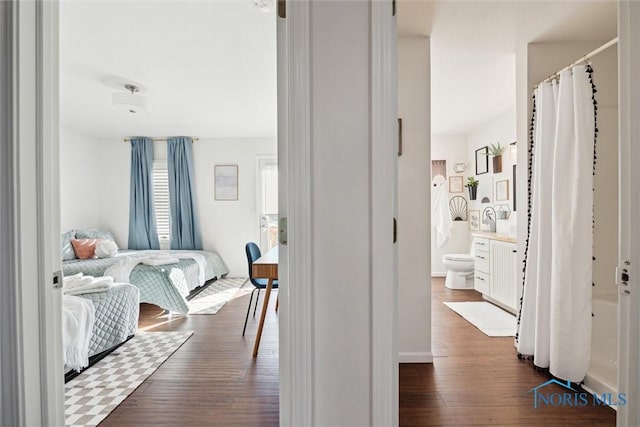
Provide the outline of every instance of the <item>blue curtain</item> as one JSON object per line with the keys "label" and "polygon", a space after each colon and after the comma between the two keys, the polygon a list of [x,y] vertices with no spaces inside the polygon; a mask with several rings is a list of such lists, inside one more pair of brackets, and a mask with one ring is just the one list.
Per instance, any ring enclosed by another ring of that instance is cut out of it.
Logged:
{"label": "blue curtain", "polygon": [[195,188],[193,176],[193,162],[192,139],[188,137],[169,138],[167,143],[168,153],[168,170],[170,205],[171,235],[170,245],[171,249],[192,249],[197,250],[202,249],[202,244],[200,228],[197,216],[195,194]]}
{"label": "blue curtain", "polygon": [[130,199],[129,234],[128,249],[160,249],[157,232],[153,198],[153,141],[149,138],[131,138],[131,166]]}

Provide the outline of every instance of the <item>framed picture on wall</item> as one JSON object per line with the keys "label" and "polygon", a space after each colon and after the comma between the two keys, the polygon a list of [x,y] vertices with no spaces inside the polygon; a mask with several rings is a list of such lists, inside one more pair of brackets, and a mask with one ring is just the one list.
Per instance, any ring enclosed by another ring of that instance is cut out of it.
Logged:
{"label": "framed picture on wall", "polygon": [[447,177],[447,172],[446,160],[432,160],[432,181],[434,180],[436,176],[441,176],[445,178]]}
{"label": "framed picture on wall", "polygon": [[238,201],[238,165],[214,165],[214,199],[217,201]]}
{"label": "framed picture on wall", "polygon": [[495,197],[495,201],[504,201],[509,200],[509,181],[507,180],[496,181]]}
{"label": "framed picture on wall", "polygon": [[461,176],[450,176],[449,179],[449,192],[452,193],[461,193],[464,191],[463,182],[463,177]]}
{"label": "framed picture on wall", "polygon": [[476,150],[475,153],[476,171],[476,175],[480,175],[483,174],[488,173],[489,168],[488,155],[488,147],[486,146]]}
{"label": "framed picture on wall", "polygon": [[469,229],[472,231],[479,231],[480,227],[480,211],[478,210],[470,210],[469,213]]}

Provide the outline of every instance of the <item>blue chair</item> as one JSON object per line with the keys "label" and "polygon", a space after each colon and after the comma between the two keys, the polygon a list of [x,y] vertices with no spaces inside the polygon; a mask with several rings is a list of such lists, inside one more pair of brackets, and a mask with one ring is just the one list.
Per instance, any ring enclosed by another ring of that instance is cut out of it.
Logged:
{"label": "blue chair", "polygon": [[[242,335],[245,336],[246,327],[254,293],[257,291],[257,296],[255,304],[253,316],[255,316],[261,289],[265,289],[267,287],[268,279],[260,278],[254,278],[253,275],[252,266],[255,261],[261,257],[261,253],[259,248],[256,243],[250,242],[245,245],[245,250],[247,258],[249,275],[249,280],[255,287],[251,294],[249,304],[247,311]],[[273,281],[272,289],[278,289],[278,280]]]}

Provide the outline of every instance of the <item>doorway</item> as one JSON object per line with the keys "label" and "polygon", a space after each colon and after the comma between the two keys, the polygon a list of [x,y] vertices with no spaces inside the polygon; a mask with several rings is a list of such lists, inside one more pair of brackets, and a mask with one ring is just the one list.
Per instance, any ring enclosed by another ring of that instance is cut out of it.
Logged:
{"label": "doorway", "polygon": [[262,252],[266,253],[277,244],[278,216],[278,166],[276,157],[267,157],[265,158],[258,158],[258,214],[260,222],[260,247]]}

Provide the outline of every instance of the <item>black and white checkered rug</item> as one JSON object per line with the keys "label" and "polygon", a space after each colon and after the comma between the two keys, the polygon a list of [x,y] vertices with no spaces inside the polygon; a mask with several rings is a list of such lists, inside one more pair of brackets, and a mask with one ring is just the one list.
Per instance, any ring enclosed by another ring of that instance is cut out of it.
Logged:
{"label": "black and white checkered rug", "polygon": [[183,344],[194,332],[138,332],[133,338],[90,368],[83,372],[79,376],[65,384],[65,400],[66,426],[96,426]]}
{"label": "black and white checkered rug", "polygon": [[248,278],[222,278],[213,283],[188,302],[189,310],[189,314],[215,314],[230,300],[240,297],[249,293],[254,289],[253,285],[243,288],[243,286],[248,280]]}

